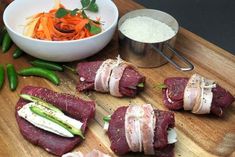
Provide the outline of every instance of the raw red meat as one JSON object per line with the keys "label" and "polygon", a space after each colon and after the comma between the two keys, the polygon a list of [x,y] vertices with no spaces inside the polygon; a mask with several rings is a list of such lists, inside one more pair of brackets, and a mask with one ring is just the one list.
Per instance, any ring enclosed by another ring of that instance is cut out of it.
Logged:
{"label": "raw red meat", "polygon": [[[188,78],[172,77],[173,78],[168,78],[164,80],[164,84],[168,87],[162,89],[163,93],[163,101],[167,108],[171,110],[178,110],[183,108],[183,102],[184,90],[187,84],[188,80]],[[169,102],[166,92],[168,92],[168,94],[169,98],[174,102]]]}
{"label": "raw red meat", "polygon": [[120,81],[120,91],[123,95],[132,97],[136,96],[138,92],[139,92],[144,88],[136,88],[137,85],[142,82],[145,82],[145,77],[141,75],[135,70],[131,67],[127,67],[124,72],[122,77]]}
{"label": "raw red meat", "polygon": [[174,115],[172,112],[166,111],[155,110],[156,120],[155,130],[155,134],[154,147],[157,149],[161,149],[167,146],[168,144],[167,136],[167,132],[168,128],[174,128],[175,124]]}
{"label": "raw red meat", "polygon": [[96,73],[99,68],[103,62],[104,61],[94,61],[90,62],[84,62],[78,63],[76,70],[79,76],[80,80],[82,79],[80,78],[84,78],[86,80],[84,81],[80,81],[80,82],[77,86],[77,90],[80,91],[84,91],[93,90],[94,88],[94,84]]}
{"label": "raw red meat", "polygon": [[[154,143],[155,150],[156,156],[160,156],[169,157],[173,156],[173,152],[174,144],[167,144],[167,129],[171,127],[172,129],[174,126],[174,115],[172,112],[166,111],[154,110],[156,117],[156,122]],[[111,148],[115,153],[119,155],[123,155],[131,151],[126,140],[125,133],[125,117],[126,111],[128,107],[124,106],[117,109],[113,114],[109,123],[108,134],[111,144]]]}
{"label": "raw red meat", "polygon": [[[27,94],[38,97],[54,105],[60,109],[66,114],[84,123],[82,129],[84,133],[86,131],[88,120],[94,117],[95,109],[95,103],[92,101],[85,101],[71,95],[57,93],[45,88],[28,86],[21,91],[21,94]],[[19,127],[21,133],[27,140],[33,144],[41,147],[52,154],[60,156],[65,153],[70,151],[78,144],[83,140],[78,136],[71,138],[65,138],[43,130],[36,127],[27,121],[22,118],[18,116],[17,111],[24,105],[29,103],[21,98],[16,105],[16,110],[15,114]]]}
{"label": "raw red meat", "polygon": [[125,114],[128,107],[126,106],[118,108],[118,109],[112,114],[110,122],[109,121],[108,136],[109,137],[111,144],[111,148],[116,154],[121,155],[125,154],[129,152],[130,152],[130,150],[128,144],[126,140],[125,133]]}
{"label": "raw red meat", "polygon": [[168,93],[169,98],[174,101],[182,100],[184,95],[184,90],[187,84],[188,80],[188,78],[174,77],[170,78],[168,78],[164,80],[164,84],[167,85]]}
{"label": "raw red meat", "polygon": [[234,97],[227,91],[218,85],[217,84],[216,88],[214,88],[212,89],[213,95],[211,110],[212,113],[216,115],[221,116],[223,115],[224,109],[225,109],[235,101]]}
{"label": "raw red meat", "polygon": [[[124,95],[124,96],[133,97],[140,91],[143,89],[136,86],[140,83],[145,82],[145,77],[143,76],[139,73],[133,67],[129,66],[124,70],[123,76],[121,77],[120,84],[120,93]],[[83,79],[85,80],[80,82],[77,86],[77,90],[80,91],[85,91],[94,90],[94,84],[96,73],[103,61],[94,61],[90,62],[84,62],[78,63],[77,68],[77,72],[80,78],[80,80]]]}
{"label": "raw red meat", "polygon": [[[164,82],[164,83],[166,86],[167,87],[162,89],[163,95],[163,101],[167,108],[168,108],[171,110],[176,110],[183,109],[183,104],[184,90],[187,84],[188,78],[181,77],[183,78],[177,77],[170,77],[172,78],[167,78]],[[227,91],[221,87],[217,84],[215,88],[212,89],[213,95],[213,97],[211,107],[211,113],[212,113],[218,116],[222,116],[225,108],[232,104],[233,101],[235,100],[233,96]],[[169,97],[173,102],[171,102],[168,100],[166,92],[168,89]]]}

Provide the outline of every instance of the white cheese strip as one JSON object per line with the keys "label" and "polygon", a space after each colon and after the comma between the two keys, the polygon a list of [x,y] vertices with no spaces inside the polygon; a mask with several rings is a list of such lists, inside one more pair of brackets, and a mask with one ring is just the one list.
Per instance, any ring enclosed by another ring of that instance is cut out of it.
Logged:
{"label": "white cheese strip", "polygon": [[136,105],[130,105],[127,109],[125,116],[125,135],[128,145],[132,152],[142,152],[142,141],[140,125],[140,121],[143,116],[143,111],[141,107],[142,106]]}
{"label": "white cheese strip", "polygon": [[109,126],[109,122],[106,122],[105,120],[104,125],[103,127],[104,131],[108,131]]}
{"label": "white cheese strip", "polygon": [[177,136],[176,132],[174,128],[171,128],[167,130],[168,136],[167,135],[168,143],[168,144],[172,144],[177,142]]}
{"label": "white cheese strip", "polygon": [[64,128],[57,124],[51,121],[36,114],[31,111],[29,107],[30,107],[36,104],[33,102],[25,105],[19,110],[18,111],[18,115],[26,120],[35,126],[42,129],[56,134],[65,137],[74,137],[74,135]]}
{"label": "white cheese strip", "polygon": [[155,154],[154,147],[154,132],[156,119],[153,108],[152,107],[150,104],[145,104],[141,106],[143,110],[144,114],[141,121],[141,126],[142,140],[144,152],[147,155],[153,155]]}
{"label": "white cheese strip", "polygon": [[124,71],[128,65],[124,63],[120,63],[119,65],[114,67],[111,74],[110,78],[109,85],[110,94],[117,97],[121,97],[122,95],[119,90],[120,90],[119,88],[119,84]]}

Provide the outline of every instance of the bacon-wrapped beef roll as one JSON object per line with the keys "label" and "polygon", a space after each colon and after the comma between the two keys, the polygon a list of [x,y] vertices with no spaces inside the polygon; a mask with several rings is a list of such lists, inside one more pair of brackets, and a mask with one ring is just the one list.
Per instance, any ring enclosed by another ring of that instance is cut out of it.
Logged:
{"label": "bacon-wrapped beef roll", "polygon": [[116,110],[112,115],[109,124],[107,133],[111,143],[111,148],[116,154],[121,155],[125,154],[129,152],[143,152],[147,155],[164,156],[169,156],[167,157],[173,156],[173,152],[174,144],[176,141],[176,134],[174,128],[175,123],[174,118],[174,113],[167,111],[154,110],[150,104],[145,104],[143,105],[133,105],[121,107]]}
{"label": "bacon-wrapped beef roll", "polygon": [[78,91],[84,91],[93,90],[105,93],[108,92],[112,95],[118,97],[128,96],[129,97],[133,97],[140,91],[144,88],[145,77],[139,73],[135,67],[123,61],[119,58],[117,60],[109,59],[102,61],[82,62],[77,64],[77,72],[80,78],[80,81],[77,87]]}
{"label": "bacon-wrapped beef roll", "polygon": [[185,110],[190,110],[193,112],[191,113],[200,114],[206,114],[210,113],[214,114],[218,116],[222,116],[224,111],[227,107],[233,103],[234,99],[234,97],[227,91],[213,81],[203,77],[203,76],[197,74],[193,74],[190,78],[184,78],[176,77],[168,78],[164,81],[165,87],[162,91],[163,91],[163,99],[164,103],[169,109],[174,110],[184,109]]}

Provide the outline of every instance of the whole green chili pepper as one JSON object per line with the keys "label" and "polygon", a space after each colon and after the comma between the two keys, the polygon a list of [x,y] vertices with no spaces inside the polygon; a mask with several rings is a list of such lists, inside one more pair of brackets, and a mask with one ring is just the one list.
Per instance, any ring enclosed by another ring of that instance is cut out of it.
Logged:
{"label": "whole green chili pepper", "polygon": [[2,45],[2,43],[4,36],[6,32],[6,31],[5,27],[4,27],[0,29],[0,45]]}
{"label": "whole green chili pepper", "polygon": [[31,64],[34,66],[47,69],[57,71],[63,71],[64,70],[62,66],[56,63],[42,60],[37,59],[37,60],[32,61]]}
{"label": "whole green chili pepper", "polygon": [[16,49],[13,54],[13,58],[16,59],[20,57],[21,57],[24,52],[19,48],[16,48]]}
{"label": "whole green chili pepper", "polygon": [[4,66],[2,65],[0,65],[0,89],[1,89],[4,83],[5,74],[4,70]]}
{"label": "whole green chili pepper", "polygon": [[26,68],[19,71],[18,74],[24,76],[37,76],[42,77],[47,79],[56,85],[59,85],[60,81],[60,80],[56,74],[52,71],[50,70],[37,67],[28,67],[30,68]]}
{"label": "whole green chili pepper", "polygon": [[85,139],[85,138],[81,129],[78,129],[68,123],[59,117],[55,115],[57,114],[53,114],[54,111],[50,110],[51,109],[47,110],[44,110],[36,106],[31,106],[30,109],[32,112],[36,114],[53,122],[59,125],[65,129],[67,130],[74,135],[78,135],[84,139]]}
{"label": "whole green chili pepper", "polygon": [[17,75],[15,70],[14,65],[11,64],[7,64],[7,73],[9,84],[9,86],[12,91],[16,90],[18,83]]}
{"label": "whole green chili pepper", "polygon": [[4,35],[4,37],[2,43],[2,50],[4,53],[8,51],[12,45],[13,43],[8,33],[6,32]]}
{"label": "whole green chili pepper", "polygon": [[39,105],[43,106],[50,109],[51,110],[55,111],[56,112],[63,113],[62,111],[57,108],[53,105],[37,97],[26,94],[21,94],[20,97],[25,100],[34,102]]}

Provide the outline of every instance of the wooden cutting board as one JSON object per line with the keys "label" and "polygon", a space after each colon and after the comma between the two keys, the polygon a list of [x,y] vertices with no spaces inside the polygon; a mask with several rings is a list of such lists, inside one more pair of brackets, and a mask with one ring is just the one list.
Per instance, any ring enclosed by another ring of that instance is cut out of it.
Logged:
{"label": "wooden cutting board", "polygon": [[[46,87],[55,91],[73,94],[85,99],[91,99],[96,101],[96,115],[94,120],[89,124],[89,128],[87,132],[85,141],[74,149],[84,152],[88,152],[94,149],[98,149],[113,156],[117,156],[109,149],[110,144],[108,139],[102,128],[103,124],[102,117],[106,115],[112,114],[114,110],[120,106],[127,105],[130,103],[136,103],[140,104],[147,103],[151,103],[157,109],[168,110],[162,103],[162,95],[160,90],[154,87],[168,77],[177,76],[189,77],[192,73],[198,73],[215,80],[222,86],[235,95],[235,57],[224,50],[208,42],[194,34],[182,28],[179,32],[176,44],[176,48],[184,55],[191,60],[195,67],[194,71],[186,72],[177,71],[170,63],[158,68],[146,69],[139,69],[147,78],[145,91],[133,99],[129,98],[116,98],[109,95],[92,92],[87,95],[75,91],[76,84],[78,80],[77,76],[67,71],[58,74],[62,81],[61,86],[56,86],[44,79],[35,77],[19,77],[19,84],[18,89],[14,92],[10,92],[7,81],[0,93],[0,156],[15,157],[22,156],[26,157],[35,156],[39,157],[52,156],[38,147],[33,146],[22,137],[18,129],[14,114],[15,110],[15,106],[19,97],[20,90],[27,85]],[[175,112],[176,126],[178,137],[178,141],[175,146],[175,156],[190,157],[209,156],[235,156],[235,103],[225,111],[225,116],[221,118],[209,115],[194,115],[188,112]],[[17,70],[30,66],[28,62],[34,58],[26,55],[15,60],[11,57],[15,47],[14,45],[7,54],[0,53],[0,64],[13,63]],[[98,54],[86,60],[95,60],[100,59],[113,58],[117,56],[118,43],[116,35],[113,40]],[[143,7],[131,1],[120,1],[116,0],[115,2],[119,9],[121,17],[125,12]],[[140,156],[144,156],[140,154],[130,154],[125,157]],[[76,62],[67,64],[75,67]]]}

